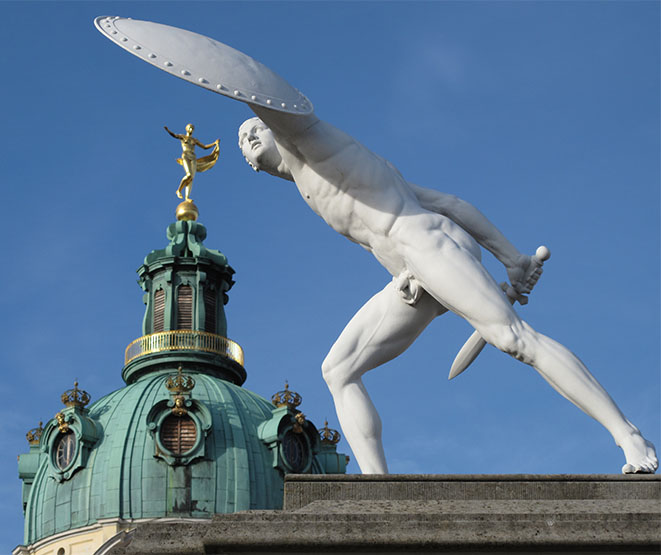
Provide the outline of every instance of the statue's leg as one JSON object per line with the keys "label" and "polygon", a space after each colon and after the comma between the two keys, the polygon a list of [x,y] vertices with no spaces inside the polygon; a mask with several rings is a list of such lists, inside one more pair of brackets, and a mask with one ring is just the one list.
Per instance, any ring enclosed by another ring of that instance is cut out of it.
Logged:
{"label": "statue's leg", "polygon": [[191,178],[189,175],[185,175],[180,182],[179,186],[176,192],[176,193],[179,199],[184,198],[182,194],[182,190],[187,189],[188,185],[190,184]]}
{"label": "statue's leg", "polygon": [[554,389],[604,426],[613,436],[617,444],[624,450],[627,463],[622,470],[626,472],[653,472],[658,465],[653,445],[643,438],[638,429],[627,420],[609,395],[574,354],[559,343],[537,332],[520,318],[509,304],[493,279],[476,259],[446,236],[439,235],[435,230],[428,230],[416,237],[410,236],[407,242],[417,248],[405,248],[408,268],[436,300],[469,321],[487,341],[501,350],[534,367]]}
{"label": "statue's leg", "polygon": [[[184,198],[188,200],[191,192],[193,179],[196,173],[196,159],[190,159],[184,156],[182,159],[182,164],[186,174],[182,179],[176,193],[179,198]],[[182,189],[184,192],[184,197],[182,197]]]}
{"label": "statue's leg", "polygon": [[345,327],[322,364],[324,378],[332,394],[341,427],[363,473],[388,473],[381,438],[381,420],[364,386],[361,378],[364,373],[396,357],[409,347],[430,321],[447,310],[424,292],[415,305],[406,304],[399,293],[391,282],[364,305]]}

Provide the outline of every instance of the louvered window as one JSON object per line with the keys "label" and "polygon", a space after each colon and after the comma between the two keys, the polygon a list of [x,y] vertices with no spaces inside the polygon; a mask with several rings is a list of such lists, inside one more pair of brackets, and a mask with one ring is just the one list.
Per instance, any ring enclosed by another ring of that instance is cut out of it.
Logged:
{"label": "louvered window", "polygon": [[156,291],[154,295],[153,316],[153,332],[155,333],[164,331],[164,322],[165,300],[165,291],[161,289]]}
{"label": "louvered window", "polygon": [[181,455],[191,450],[196,443],[197,433],[195,422],[188,416],[183,416],[179,417],[172,415],[166,417],[161,426],[160,435],[161,443],[167,450],[176,455]]}
{"label": "louvered window", "polygon": [[187,285],[183,285],[178,288],[177,311],[177,329],[192,329],[192,287]]}
{"label": "louvered window", "polygon": [[216,333],[216,292],[210,289],[205,289],[204,294],[205,320],[205,331],[212,333]]}

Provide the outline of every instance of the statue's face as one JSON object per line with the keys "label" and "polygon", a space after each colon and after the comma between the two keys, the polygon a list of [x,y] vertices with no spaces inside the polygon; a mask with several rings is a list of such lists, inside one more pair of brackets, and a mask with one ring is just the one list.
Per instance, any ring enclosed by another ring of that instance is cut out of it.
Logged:
{"label": "statue's face", "polygon": [[277,169],[282,160],[281,156],[277,148],[272,132],[260,119],[255,117],[245,121],[239,128],[239,146],[247,162],[257,171],[263,170],[271,173]]}
{"label": "statue's face", "polygon": [[194,128],[193,124],[187,124],[186,127],[186,131],[188,135],[191,135],[194,130]]}

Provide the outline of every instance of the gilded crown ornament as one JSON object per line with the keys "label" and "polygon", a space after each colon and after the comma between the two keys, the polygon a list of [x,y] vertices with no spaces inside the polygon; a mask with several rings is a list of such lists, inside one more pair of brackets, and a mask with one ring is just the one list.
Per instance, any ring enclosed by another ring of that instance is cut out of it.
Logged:
{"label": "gilded crown ornament", "polygon": [[26,438],[30,445],[35,445],[39,444],[43,431],[43,424],[40,420],[38,427],[29,430],[26,434]]}
{"label": "gilded crown ornament", "polygon": [[74,388],[66,391],[62,394],[61,399],[66,407],[85,407],[89,403],[90,399],[90,395],[86,391],[78,389],[78,384],[77,380],[74,384]]}
{"label": "gilded crown ornament", "polygon": [[173,395],[181,395],[190,392],[195,386],[195,380],[190,376],[183,373],[182,366],[178,366],[178,374],[169,376],[168,377],[165,382],[166,387]]}
{"label": "gilded crown ornament", "polygon": [[191,405],[190,400],[187,401],[185,395],[189,396],[191,391],[195,386],[195,380],[190,376],[183,373],[182,367],[180,364],[177,374],[169,376],[165,381],[165,385],[172,395],[172,413],[176,416],[181,417],[188,413],[186,407]]}
{"label": "gilded crown ornament", "polygon": [[274,405],[279,408],[287,406],[291,409],[299,406],[302,401],[302,397],[296,392],[289,390],[288,382],[286,381],[284,390],[280,391],[273,395],[271,400]]}
{"label": "gilded crown ornament", "polygon": [[319,431],[320,439],[323,444],[336,444],[340,441],[341,435],[337,430],[329,428],[327,420],[325,421],[324,428]]}

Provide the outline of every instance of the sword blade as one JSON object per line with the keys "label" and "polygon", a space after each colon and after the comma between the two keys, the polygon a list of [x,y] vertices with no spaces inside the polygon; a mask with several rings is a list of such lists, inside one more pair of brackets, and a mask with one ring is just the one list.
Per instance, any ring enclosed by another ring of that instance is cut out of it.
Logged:
{"label": "sword blade", "polygon": [[449,381],[463,372],[475,359],[480,353],[486,344],[486,342],[479,333],[479,332],[475,330],[460,350],[454,360],[448,378]]}

